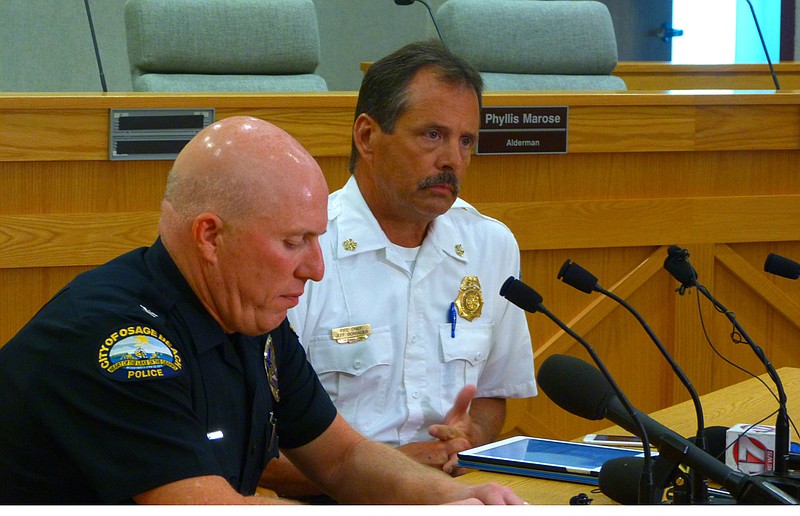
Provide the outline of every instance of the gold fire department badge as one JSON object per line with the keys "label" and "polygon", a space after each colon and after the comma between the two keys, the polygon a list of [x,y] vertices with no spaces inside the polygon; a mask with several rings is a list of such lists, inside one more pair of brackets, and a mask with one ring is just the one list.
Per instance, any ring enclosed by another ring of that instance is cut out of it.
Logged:
{"label": "gold fire department badge", "polygon": [[468,321],[472,321],[475,318],[481,315],[482,308],[484,303],[481,290],[480,283],[477,276],[465,276],[462,281],[460,286],[458,295],[455,301],[456,307],[460,316]]}

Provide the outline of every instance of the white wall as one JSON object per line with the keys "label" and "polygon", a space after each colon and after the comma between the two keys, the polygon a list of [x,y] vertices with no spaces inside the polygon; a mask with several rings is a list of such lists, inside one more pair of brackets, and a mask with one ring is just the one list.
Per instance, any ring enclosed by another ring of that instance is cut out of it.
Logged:
{"label": "white wall", "polygon": [[[0,91],[102,91],[83,0],[0,0],[0,65]],[[325,78],[331,90],[357,90],[360,84],[361,77],[360,62],[375,60],[409,42],[435,35],[435,29],[423,4],[397,6],[393,0],[314,0],[317,9],[321,43],[321,63],[317,72]],[[109,91],[129,91],[131,87],[127,58],[123,14],[125,0],[90,0],[90,7],[99,43],[102,63]],[[434,11],[445,0],[428,0]]]}
{"label": "white wall", "polygon": [[[100,91],[97,65],[91,41],[83,0],[0,0],[0,91]],[[397,6],[393,0],[313,0],[317,9],[322,47],[321,62],[317,72],[325,78],[331,90],[357,90],[361,79],[360,63],[373,61],[409,42],[435,36],[436,32],[425,6],[418,2],[408,6]],[[101,56],[109,91],[129,91],[131,87],[125,42],[123,15],[124,0],[91,0],[90,4],[101,51]],[[446,0],[427,0],[435,12]],[[625,1],[640,2],[645,0],[606,0],[617,6]],[[634,12],[633,8],[616,10],[617,15]],[[800,57],[800,36],[796,40],[796,55]],[[800,12],[797,24],[800,28]]]}

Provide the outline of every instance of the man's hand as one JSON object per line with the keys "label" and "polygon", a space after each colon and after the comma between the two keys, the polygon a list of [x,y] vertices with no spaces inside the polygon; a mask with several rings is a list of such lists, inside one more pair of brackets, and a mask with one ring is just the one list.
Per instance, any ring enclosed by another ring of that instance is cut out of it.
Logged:
{"label": "man's hand", "polygon": [[441,424],[430,425],[428,432],[431,436],[443,441],[459,438],[466,439],[473,446],[481,440],[480,430],[473,423],[469,413],[469,408],[476,392],[476,386],[472,385],[466,385],[458,394],[453,406],[448,412]]}
{"label": "man's hand", "polygon": [[451,502],[451,504],[475,504],[477,503],[487,505],[523,505],[526,503],[515,494],[511,488],[493,483],[488,483],[471,486],[469,488],[469,497],[455,502]]}
{"label": "man's hand", "polygon": [[[473,385],[467,385],[459,392],[453,406],[446,415],[442,423],[431,425],[428,430],[430,435],[444,444],[456,440],[460,445],[452,446],[446,450],[451,452],[448,459],[439,466],[438,462],[427,464],[438,467],[454,477],[466,473],[465,469],[457,467],[457,453],[486,443],[496,438],[501,428],[505,415],[505,399],[483,398],[474,399],[477,388]],[[469,444],[465,447],[461,446],[464,441]],[[439,448],[438,453],[443,452]]]}
{"label": "man's hand", "polygon": [[456,463],[452,460],[457,453],[468,449],[472,447],[468,440],[456,437],[451,439],[443,440],[419,442],[412,442],[397,448],[417,462],[436,468],[452,475],[463,474],[463,469],[456,468]]}
{"label": "man's hand", "polygon": [[475,446],[470,437],[475,437],[475,429],[469,414],[468,410],[476,391],[476,387],[472,385],[467,385],[459,392],[453,407],[449,410],[441,424],[437,424],[429,426],[429,434],[438,440],[434,441],[409,443],[398,448],[418,462],[437,468],[453,476],[461,475],[466,471],[462,468],[457,468],[457,453],[471,448]]}

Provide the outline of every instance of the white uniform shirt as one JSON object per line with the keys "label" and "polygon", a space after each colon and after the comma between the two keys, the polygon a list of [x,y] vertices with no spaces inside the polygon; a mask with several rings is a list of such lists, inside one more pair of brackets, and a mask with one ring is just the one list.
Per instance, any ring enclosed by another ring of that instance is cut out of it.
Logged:
{"label": "white uniform shirt", "polygon": [[[369,438],[395,446],[410,442],[431,440],[427,426],[441,422],[463,386],[475,383],[478,397],[528,397],[536,395],[531,341],[524,313],[499,295],[501,285],[510,275],[519,276],[520,258],[516,241],[507,226],[480,213],[463,200],[458,199],[450,210],[434,221],[419,251],[413,268],[386,237],[351,177],[344,188],[330,195],[328,229],[320,239],[326,270],[321,283],[309,282],[298,306],[289,312],[289,318],[323,384],[340,413],[354,427]],[[464,277],[478,276],[484,303],[480,315],[471,321],[457,316],[454,338],[447,318],[451,304],[456,300]],[[365,340],[343,345],[332,338],[332,329],[371,324],[371,335]]]}

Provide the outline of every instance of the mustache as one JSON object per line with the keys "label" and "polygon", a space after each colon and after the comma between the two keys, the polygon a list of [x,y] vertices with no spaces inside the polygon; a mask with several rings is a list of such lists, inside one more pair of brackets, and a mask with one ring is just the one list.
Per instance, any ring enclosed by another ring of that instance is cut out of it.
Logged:
{"label": "mustache", "polygon": [[418,189],[421,190],[432,186],[446,184],[452,185],[454,194],[458,195],[460,191],[460,182],[454,173],[450,171],[444,171],[422,180],[418,184]]}

